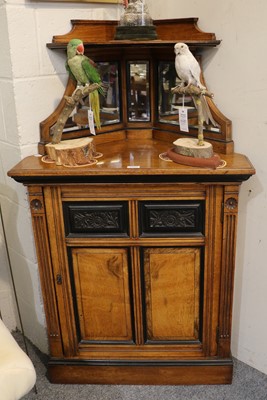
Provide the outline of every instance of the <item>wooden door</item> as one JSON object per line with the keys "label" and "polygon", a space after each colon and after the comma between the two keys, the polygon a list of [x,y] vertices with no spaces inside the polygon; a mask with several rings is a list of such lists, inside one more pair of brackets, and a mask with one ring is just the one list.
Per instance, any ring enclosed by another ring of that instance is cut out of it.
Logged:
{"label": "wooden door", "polygon": [[156,342],[161,342],[198,341],[200,337],[199,327],[200,307],[200,248],[145,248],[143,254],[143,273],[145,297],[145,313],[146,341],[151,343]]}
{"label": "wooden door", "polygon": [[73,278],[73,290],[74,306],[76,310],[76,323],[78,327],[79,341],[85,343],[132,342],[133,338],[131,316],[132,315],[131,308],[129,281],[129,270],[127,249],[123,248],[75,248],[71,250],[72,254]]}

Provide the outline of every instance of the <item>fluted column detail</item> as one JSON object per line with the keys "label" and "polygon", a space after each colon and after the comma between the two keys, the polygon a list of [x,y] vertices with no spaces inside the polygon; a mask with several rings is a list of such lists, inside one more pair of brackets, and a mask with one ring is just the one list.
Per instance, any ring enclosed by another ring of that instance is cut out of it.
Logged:
{"label": "fluted column detail", "polygon": [[59,325],[57,305],[53,275],[47,227],[44,202],[42,186],[29,186],[28,191],[31,214],[37,254],[40,278],[44,300],[44,304],[47,324],[47,332],[49,341],[50,351],[53,356],[62,356],[62,347],[60,330]]}
{"label": "fluted column detail", "polygon": [[218,331],[218,355],[222,357],[230,357],[231,326],[232,309],[233,295],[234,274],[235,264],[236,240],[237,221],[238,213],[238,196],[239,186],[225,186],[224,199],[222,207],[223,236],[222,251],[222,260],[220,298],[220,313]]}

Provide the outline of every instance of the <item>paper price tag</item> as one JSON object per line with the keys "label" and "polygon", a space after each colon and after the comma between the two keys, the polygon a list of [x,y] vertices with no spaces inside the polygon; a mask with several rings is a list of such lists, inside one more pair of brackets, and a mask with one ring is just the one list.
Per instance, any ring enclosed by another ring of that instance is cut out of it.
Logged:
{"label": "paper price tag", "polygon": [[188,110],[185,108],[179,108],[179,118],[180,130],[185,132],[189,132],[188,123]]}
{"label": "paper price tag", "polygon": [[94,120],[94,115],[92,110],[88,110],[88,117],[89,129],[91,134],[96,135],[95,131]]}
{"label": "paper price tag", "polygon": [[112,102],[113,90],[111,86],[110,85],[107,92],[106,103],[108,104],[112,104]]}

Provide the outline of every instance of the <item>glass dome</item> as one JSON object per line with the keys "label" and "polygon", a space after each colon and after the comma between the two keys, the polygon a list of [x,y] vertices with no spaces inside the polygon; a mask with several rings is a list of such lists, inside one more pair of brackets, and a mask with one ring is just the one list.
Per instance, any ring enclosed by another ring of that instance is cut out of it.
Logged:
{"label": "glass dome", "polygon": [[120,21],[120,25],[123,26],[149,26],[153,25],[152,18],[151,19],[146,3],[145,5],[145,0],[130,0],[125,10],[125,11],[121,17]]}
{"label": "glass dome", "polygon": [[129,2],[125,1],[126,8],[119,21],[119,24],[116,30],[115,39],[124,40],[146,40],[157,39],[156,28],[153,24],[153,21],[149,13],[147,5],[145,4],[145,0],[130,0]]}

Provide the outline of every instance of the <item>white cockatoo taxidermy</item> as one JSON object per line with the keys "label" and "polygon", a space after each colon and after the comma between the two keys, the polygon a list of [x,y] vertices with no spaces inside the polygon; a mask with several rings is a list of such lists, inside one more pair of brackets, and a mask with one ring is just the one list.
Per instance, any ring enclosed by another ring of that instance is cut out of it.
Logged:
{"label": "white cockatoo taxidermy", "polygon": [[[185,43],[179,43],[181,42],[175,44],[174,51],[176,55],[175,60],[175,66],[176,72],[178,76],[181,81],[181,85],[187,87],[193,85],[197,87],[202,90],[204,90],[207,88],[200,82],[201,70],[200,65]],[[218,126],[211,114],[209,107],[206,100],[205,96],[201,95],[200,97],[201,99],[203,114],[205,122],[209,125],[209,120],[214,126]]]}

